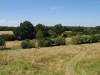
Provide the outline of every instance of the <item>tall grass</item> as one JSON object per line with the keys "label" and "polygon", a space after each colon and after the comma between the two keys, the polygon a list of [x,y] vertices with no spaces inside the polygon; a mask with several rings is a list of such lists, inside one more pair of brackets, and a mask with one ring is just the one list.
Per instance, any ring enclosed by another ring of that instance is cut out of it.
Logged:
{"label": "tall grass", "polygon": [[22,49],[18,50],[8,50],[0,51],[0,74],[3,75],[64,75],[65,73],[66,65],[76,54],[80,52],[80,46],[77,46],[71,45],[69,46],[61,46],[46,48],[34,49],[36,48],[31,49],[27,49],[23,50]]}

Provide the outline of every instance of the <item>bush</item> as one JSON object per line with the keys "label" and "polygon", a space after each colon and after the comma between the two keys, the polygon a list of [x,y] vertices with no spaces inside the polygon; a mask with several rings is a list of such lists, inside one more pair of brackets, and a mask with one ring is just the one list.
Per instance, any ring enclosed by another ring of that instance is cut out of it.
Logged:
{"label": "bush", "polygon": [[5,40],[0,38],[0,49],[4,49],[5,44]]}
{"label": "bush", "polygon": [[15,36],[15,35],[3,34],[1,35],[0,36],[0,37],[6,41],[13,41],[17,39]]}
{"label": "bush", "polygon": [[23,49],[30,48],[31,48],[31,45],[29,41],[25,40],[21,42],[21,46]]}
{"label": "bush", "polygon": [[100,41],[100,34],[94,34],[96,35],[91,35],[91,40],[93,43],[96,42]]}
{"label": "bush", "polygon": [[45,38],[45,40],[43,42],[43,47],[47,47],[52,45],[53,43],[51,39],[49,38]]}
{"label": "bush", "polygon": [[67,37],[68,35],[65,33],[62,34],[63,37]]}
{"label": "bush", "polygon": [[64,37],[58,36],[60,37],[55,38],[54,44],[58,46],[61,45],[65,45],[66,43],[66,41]]}
{"label": "bush", "polygon": [[77,36],[73,36],[71,41],[73,45],[74,44],[80,44],[81,42],[80,38],[82,37],[79,35],[75,35]]}
{"label": "bush", "polygon": [[51,35],[51,38],[56,38],[58,35],[54,33],[54,34]]}
{"label": "bush", "polygon": [[80,39],[82,41],[80,42],[84,44],[85,43],[90,43],[91,41],[91,37],[88,35],[82,35]]}
{"label": "bush", "polygon": [[32,40],[30,41],[31,47],[31,48],[35,48],[36,46],[36,40]]}

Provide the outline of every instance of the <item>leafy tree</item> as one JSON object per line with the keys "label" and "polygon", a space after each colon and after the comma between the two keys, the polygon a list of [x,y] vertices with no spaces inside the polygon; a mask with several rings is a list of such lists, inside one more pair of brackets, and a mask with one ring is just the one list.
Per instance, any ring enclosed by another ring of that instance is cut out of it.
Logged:
{"label": "leafy tree", "polygon": [[39,46],[41,47],[42,46],[42,42],[44,38],[43,33],[41,30],[38,30],[37,34],[36,32],[36,37],[38,45]]}
{"label": "leafy tree", "polygon": [[35,27],[36,32],[38,32],[38,30],[41,30],[43,33],[44,37],[49,37],[51,35],[48,33],[49,27],[46,26],[42,24],[37,24]]}
{"label": "leafy tree", "polygon": [[24,22],[19,24],[21,25],[14,30],[14,34],[15,34],[17,38],[22,40],[23,39],[33,39],[35,36],[35,31],[34,27],[32,23],[28,21],[24,21]]}
{"label": "leafy tree", "polygon": [[53,32],[54,32],[59,35],[61,35],[64,31],[64,29],[62,25],[60,24],[58,24],[54,26]]}

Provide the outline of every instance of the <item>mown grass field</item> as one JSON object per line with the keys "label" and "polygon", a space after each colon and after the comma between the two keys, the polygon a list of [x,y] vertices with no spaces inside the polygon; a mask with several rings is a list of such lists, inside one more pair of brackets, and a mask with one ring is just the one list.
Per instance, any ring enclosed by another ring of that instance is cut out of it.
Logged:
{"label": "mown grass field", "polygon": [[[13,41],[11,42],[6,42],[6,47],[8,48],[12,48],[9,50],[0,50],[0,75],[65,75],[66,71],[66,64],[70,61],[78,54],[79,54],[82,49],[82,46],[80,45],[73,45],[59,46],[47,47],[36,49],[38,48],[26,49],[22,49],[20,46],[20,42],[22,41]],[[87,51],[85,55],[81,60],[77,62],[75,66],[75,70],[81,75],[100,75],[100,47],[100,43],[95,43],[91,44],[84,44],[83,46],[87,48]]]}

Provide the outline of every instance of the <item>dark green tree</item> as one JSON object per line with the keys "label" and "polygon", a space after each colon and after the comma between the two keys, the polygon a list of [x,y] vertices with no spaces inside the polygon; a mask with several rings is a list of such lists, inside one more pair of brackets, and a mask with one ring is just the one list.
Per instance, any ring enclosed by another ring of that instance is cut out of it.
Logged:
{"label": "dark green tree", "polygon": [[43,33],[44,37],[49,37],[51,35],[48,33],[49,27],[46,26],[42,24],[37,24],[35,27],[36,32],[38,32],[38,30],[41,30]]}
{"label": "dark green tree", "polygon": [[64,29],[62,25],[60,24],[58,24],[54,26],[53,32],[54,32],[59,35],[61,35],[64,31]]}
{"label": "dark green tree", "polygon": [[23,40],[24,39],[33,39],[35,36],[35,31],[34,27],[32,23],[28,21],[23,21],[25,22],[19,24],[21,25],[15,29],[14,32],[15,36],[19,39]]}

